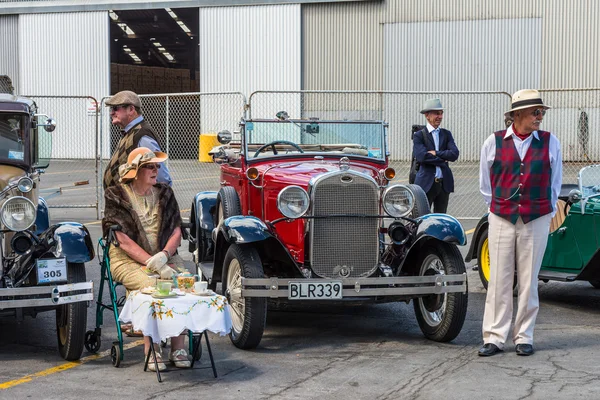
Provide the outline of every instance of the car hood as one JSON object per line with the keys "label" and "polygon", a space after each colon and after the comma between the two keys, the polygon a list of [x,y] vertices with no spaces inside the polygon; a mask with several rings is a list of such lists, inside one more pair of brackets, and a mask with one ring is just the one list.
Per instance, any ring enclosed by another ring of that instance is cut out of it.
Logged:
{"label": "car hood", "polygon": [[[329,161],[323,160],[308,161],[305,160],[301,161],[292,161],[284,163],[279,162],[275,163],[266,163],[256,167],[263,178],[263,184],[267,187],[273,185],[277,186],[284,185],[282,186],[296,185],[307,188],[310,180],[314,177],[331,172],[340,171],[340,165],[339,160],[333,160]],[[365,174],[377,180],[379,168],[362,164],[349,162],[349,170]]]}
{"label": "car hood", "polygon": [[3,190],[8,184],[11,179],[27,175],[23,169],[8,165],[0,165],[0,190]]}

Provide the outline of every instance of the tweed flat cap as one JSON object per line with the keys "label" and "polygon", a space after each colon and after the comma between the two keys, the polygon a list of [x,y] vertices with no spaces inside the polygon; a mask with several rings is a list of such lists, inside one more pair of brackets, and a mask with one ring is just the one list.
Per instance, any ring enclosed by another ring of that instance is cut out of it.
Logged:
{"label": "tweed flat cap", "polygon": [[141,102],[137,94],[131,91],[122,91],[117,93],[111,97],[105,102],[106,106],[130,105],[132,105],[136,107],[141,108]]}

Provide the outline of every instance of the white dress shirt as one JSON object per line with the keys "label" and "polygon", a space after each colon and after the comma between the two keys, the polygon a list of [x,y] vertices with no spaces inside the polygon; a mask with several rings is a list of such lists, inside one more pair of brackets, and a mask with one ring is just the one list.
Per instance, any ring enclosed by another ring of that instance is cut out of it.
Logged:
{"label": "white dress shirt", "polygon": [[[495,137],[493,133],[485,141],[482,148],[481,153],[479,177],[480,181],[480,191],[484,199],[489,208],[492,200],[491,175],[491,167],[495,158],[496,148]],[[556,205],[562,184],[562,159],[560,143],[554,134],[550,134],[549,150],[551,173],[551,190],[552,194],[551,203],[553,209],[552,216],[556,213]],[[511,125],[507,130],[504,140],[513,135],[513,142],[522,161],[523,160],[531,144],[532,140],[539,140],[539,136],[537,131],[535,131],[525,139],[521,140],[514,132]]]}
{"label": "white dress shirt", "polygon": [[[439,151],[439,128],[435,128],[429,123],[426,124],[427,129],[432,135],[434,141],[435,149],[436,152]],[[435,178],[442,178],[443,176],[440,166],[436,166],[436,169]]]}

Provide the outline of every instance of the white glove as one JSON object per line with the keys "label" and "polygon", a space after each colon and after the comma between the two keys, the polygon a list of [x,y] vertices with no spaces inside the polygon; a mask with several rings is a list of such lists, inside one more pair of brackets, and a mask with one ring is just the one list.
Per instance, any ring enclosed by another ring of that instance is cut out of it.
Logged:
{"label": "white glove", "polygon": [[176,275],[176,271],[167,265],[164,265],[160,270],[159,272],[161,279],[172,279],[173,276]]}
{"label": "white glove", "polygon": [[146,260],[146,265],[151,271],[159,273],[161,269],[168,261],[167,255],[163,252],[162,251],[158,253]]}

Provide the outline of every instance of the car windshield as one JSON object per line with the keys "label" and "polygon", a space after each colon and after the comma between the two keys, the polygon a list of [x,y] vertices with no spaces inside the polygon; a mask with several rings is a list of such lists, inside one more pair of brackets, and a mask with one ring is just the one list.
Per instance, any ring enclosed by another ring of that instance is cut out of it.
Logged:
{"label": "car windshield", "polygon": [[26,119],[24,115],[22,114],[0,113],[0,162],[8,160],[11,162],[23,162],[25,158],[25,127]]}
{"label": "car windshield", "polygon": [[600,195],[600,165],[590,165],[592,166],[585,167],[580,170],[578,179],[579,183],[579,187],[582,193],[583,197],[595,196]]}
{"label": "car windshield", "polygon": [[247,159],[251,160],[258,158],[291,155],[296,155],[300,153],[317,154],[334,154],[366,157],[381,160],[385,159],[385,139],[384,124],[378,121],[368,122],[346,121],[310,121],[294,120],[272,121],[255,121],[246,121],[245,128],[245,138]]}

